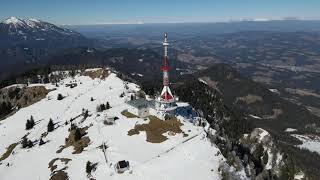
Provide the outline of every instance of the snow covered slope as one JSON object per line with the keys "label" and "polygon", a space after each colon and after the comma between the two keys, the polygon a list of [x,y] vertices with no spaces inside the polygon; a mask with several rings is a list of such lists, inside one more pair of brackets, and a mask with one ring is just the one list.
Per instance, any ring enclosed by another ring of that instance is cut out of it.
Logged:
{"label": "snow covered slope", "polygon": [[[21,109],[11,116],[0,122],[0,158],[11,144],[18,143],[8,157],[0,162],[0,180],[41,179],[48,179],[60,170],[66,173],[70,180],[95,179],[153,179],[191,180],[198,179],[204,180],[221,179],[218,169],[219,165],[224,159],[216,146],[208,141],[203,128],[192,124],[186,119],[179,116],[182,131],[188,135],[166,133],[167,140],[161,143],[151,143],[146,141],[146,132],[141,132],[135,135],[129,136],[127,132],[137,124],[147,124],[149,120],[138,118],[128,118],[120,113],[127,109],[126,101],[130,92],[138,91],[139,87],[134,84],[124,82],[113,73],[104,79],[91,79],[90,77],[77,75],[73,78],[69,77],[59,82],[59,88],[51,84],[41,84],[48,89],[52,89],[46,97],[37,103]],[[65,148],[61,152],[57,152],[65,142],[69,134],[70,123],[65,124],[71,120],[80,128],[88,127],[85,137],[89,137],[90,143],[81,153],[75,154],[72,146]],[[130,162],[130,169],[122,174],[116,172],[114,166],[119,160],[126,160]],[[86,171],[86,162],[98,163],[95,171],[89,176]],[[34,146],[30,148],[22,148],[21,141],[24,135],[33,142]],[[26,121],[32,114],[36,125],[30,130],[25,130]],[[97,105],[107,102],[110,104],[111,108],[102,112],[96,112]],[[46,135],[48,122],[51,117],[55,125],[55,130]],[[114,125],[104,125],[105,117],[118,117]],[[70,82],[77,83],[76,87],[72,88],[64,86]],[[104,142],[108,147],[105,154],[100,147]],[[89,113],[86,119],[82,116],[83,109],[87,109]],[[46,144],[39,146],[38,142],[41,136]],[[62,94],[65,98],[57,100],[58,94]]]}
{"label": "snow covered slope", "polygon": [[300,145],[298,145],[298,147],[308,149],[309,151],[316,152],[320,154],[320,137],[315,135],[306,135],[292,134],[292,136],[297,138],[302,141],[302,144]]}

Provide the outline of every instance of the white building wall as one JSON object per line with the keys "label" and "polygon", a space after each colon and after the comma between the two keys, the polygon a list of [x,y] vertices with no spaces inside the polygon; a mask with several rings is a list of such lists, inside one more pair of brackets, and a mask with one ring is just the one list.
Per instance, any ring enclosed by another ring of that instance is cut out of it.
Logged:
{"label": "white building wall", "polygon": [[139,110],[137,108],[130,106],[129,105],[128,112],[129,112],[137,116],[139,116]]}
{"label": "white building wall", "polygon": [[150,115],[149,112],[149,108],[143,108],[139,109],[135,107],[131,106],[129,106],[128,111],[129,112],[139,117],[143,117],[142,118],[146,117]]}

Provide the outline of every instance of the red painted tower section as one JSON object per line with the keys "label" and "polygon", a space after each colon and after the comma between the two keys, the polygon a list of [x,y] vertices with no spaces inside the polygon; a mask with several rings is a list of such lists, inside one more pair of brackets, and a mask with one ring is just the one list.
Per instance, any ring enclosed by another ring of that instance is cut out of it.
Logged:
{"label": "red painted tower section", "polygon": [[161,100],[169,102],[174,101],[174,98],[169,87],[169,71],[170,69],[168,59],[168,48],[169,44],[167,40],[167,33],[165,33],[164,42],[163,41],[164,51],[164,63],[162,67],[161,66],[161,70],[163,73],[163,89],[161,93]]}

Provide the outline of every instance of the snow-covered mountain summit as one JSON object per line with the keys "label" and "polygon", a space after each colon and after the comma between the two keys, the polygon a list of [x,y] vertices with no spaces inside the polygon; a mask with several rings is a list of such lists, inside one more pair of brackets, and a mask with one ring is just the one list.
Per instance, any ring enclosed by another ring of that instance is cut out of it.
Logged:
{"label": "snow-covered mountain summit", "polygon": [[49,46],[53,49],[67,47],[71,47],[80,45],[87,41],[80,33],[43,21],[31,18],[29,19],[20,19],[16,17],[11,17],[7,19],[0,22],[0,48],[9,48],[13,46],[17,47],[21,45],[29,47],[40,47],[45,48]]}
{"label": "snow-covered mountain summit", "polygon": [[3,22],[6,24],[13,24],[18,25],[22,25],[25,23],[23,21],[15,17],[11,17],[7,19]]}
{"label": "snow-covered mountain summit", "polygon": [[7,28],[8,33],[12,33],[12,34],[16,33],[20,33],[21,34],[26,33],[29,31],[37,32],[38,31],[56,31],[62,33],[73,33],[73,31],[59,27],[53,24],[35,19],[34,18],[26,19],[20,19],[16,17],[11,17],[1,22],[2,29],[3,28]]}
{"label": "snow-covered mountain summit", "polygon": [[[69,76],[70,72],[55,72],[50,74],[51,79],[61,79],[55,84],[31,84],[27,86],[15,85],[5,88],[6,91],[12,88],[22,88],[43,87],[48,90],[46,97],[37,102],[25,104],[13,114],[0,122],[0,180],[27,179],[73,179],[77,180],[88,179],[170,179],[183,179],[187,180],[202,179],[221,179],[218,166],[225,161],[218,148],[205,137],[209,127],[196,126],[188,117],[181,115],[169,121],[174,123],[159,121],[156,117],[138,118],[126,113],[127,106],[126,101],[140,89],[138,85],[121,80],[115,73],[100,69],[90,69],[78,73],[73,77]],[[127,160],[130,164],[129,169],[123,173],[117,173],[116,166],[120,160]],[[21,95],[29,94],[28,98],[21,98],[22,101],[29,98],[38,97],[40,92],[32,91]],[[181,109],[187,107],[188,103],[177,103]],[[159,141],[159,136],[164,137]],[[214,133],[214,129],[209,132]]]}

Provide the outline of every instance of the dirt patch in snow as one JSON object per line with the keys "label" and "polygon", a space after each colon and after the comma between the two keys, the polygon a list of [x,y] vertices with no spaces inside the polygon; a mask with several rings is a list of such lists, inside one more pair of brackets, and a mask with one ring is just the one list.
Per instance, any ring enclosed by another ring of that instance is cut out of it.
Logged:
{"label": "dirt patch in snow", "polygon": [[58,170],[60,171],[56,171],[51,177],[50,180],[69,180],[69,178],[66,172],[62,170]]}
{"label": "dirt patch in snow", "polygon": [[121,114],[128,118],[137,118],[139,117],[135,115],[125,110],[126,111],[122,111]]}
{"label": "dirt patch in snow", "polygon": [[178,133],[183,133],[183,132],[180,127],[183,125],[177,118],[172,118],[165,121],[161,120],[154,116],[149,116],[149,123],[147,124],[142,124],[134,125],[136,126],[132,129],[128,131],[128,135],[130,136],[141,133],[139,132],[141,131],[145,131],[147,136],[147,142],[155,143],[159,143],[163,142],[168,139],[167,137],[163,135],[163,134],[167,132],[171,135],[174,135]]}
{"label": "dirt patch in snow", "polygon": [[19,143],[14,143],[12,144],[7,147],[7,151],[0,157],[0,162],[4,160],[9,157],[12,152],[14,149]]}
{"label": "dirt patch in snow", "polygon": [[[50,180],[68,180],[69,178],[66,172],[65,171],[68,167],[66,166],[69,162],[70,160],[71,162],[71,159],[65,158],[56,158],[52,160],[49,163],[49,167],[51,172],[51,176]],[[60,162],[64,163],[65,167],[61,168],[63,169],[57,170],[56,170],[58,167],[58,165],[54,164],[58,161],[62,161]]]}
{"label": "dirt patch in snow", "polygon": [[108,77],[109,73],[108,70],[104,69],[99,69],[95,70],[87,70],[81,73],[83,74],[81,75],[88,76],[93,79],[97,78],[104,79],[107,77]]}
{"label": "dirt patch in snow", "polygon": [[64,163],[66,166],[69,162],[70,160],[71,162],[71,159],[65,158],[56,158],[54,159],[49,162],[49,167],[47,168],[50,168],[51,172],[55,171],[57,169],[57,165],[55,165],[56,160],[57,161],[60,161]]}
{"label": "dirt patch in snow", "polygon": [[73,154],[80,154],[84,149],[84,148],[88,146],[90,142],[90,138],[84,135],[88,134],[86,132],[86,131],[89,127],[90,126],[85,126],[87,127],[79,128],[80,132],[80,137],[82,137],[78,140],[76,140],[76,129],[69,130],[69,134],[68,138],[65,139],[65,145],[60,146],[60,149],[56,151],[58,152],[56,153],[61,153],[64,149],[69,147],[72,146],[73,146],[74,150]]}

